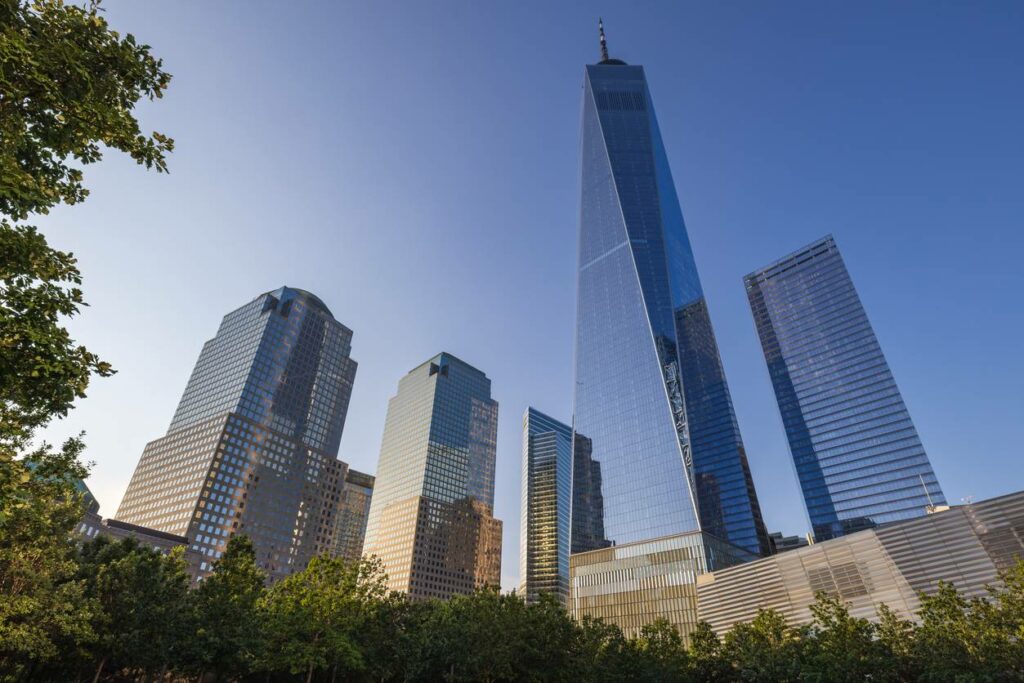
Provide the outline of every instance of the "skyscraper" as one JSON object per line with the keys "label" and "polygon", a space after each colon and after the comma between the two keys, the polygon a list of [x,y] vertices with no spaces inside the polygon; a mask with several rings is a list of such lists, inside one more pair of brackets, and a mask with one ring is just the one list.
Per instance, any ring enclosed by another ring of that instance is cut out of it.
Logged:
{"label": "skyscraper", "polygon": [[571,529],[570,525],[573,467],[572,428],[538,411],[531,407],[527,409],[523,419],[523,442],[520,556],[520,592],[528,603],[536,602],[541,593],[550,593],[563,603],[567,601]]}
{"label": "skyscraper", "polygon": [[374,476],[348,469],[346,474],[335,520],[333,555],[351,560],[358,560],[362,555],[365,533],[375,480]]}
{"label": "skyscraper", "polygon": [[199,571],[206,573],[221,555],[229,538],[238,532],[248,535],[256,546],[257,562],[274,580],[303,569],[314,555],[332,551],[334,519],[348,466],[337,458],[357,363],[350,358],[352,331],[337,321],[319,298],[303,290],[284,287],[264,294],[225,316],[215,337],[205,344],[166,435],[146,445],[117,514],[117,519],[189,538],[192,549],[204,555]]}
{"label": "skyscraper", "polygon": [[815,538],[824,540],[883,523],[924,515],[928,506],[945,504],[944,496],[835,242],[830,235],[745,277],[745,284]]}
{"label": "skyscraper", "polygon": [[608,57],[602,31],[602,60],[586,67],[582,118],[580,239],[579,243],[574,428],[589,439],[593,459],[601,468],[605,540],[618,544],[701,530],[755,554],[767,554],[769,545],[707,308],[643,69]]}
{"label": "skyscraper", "polygon": [[498,404],[490,397],[490,381],[484,373],[447,353],[441,353],[415,368],[400,380],[397,394],[389,402],[373,499],[371,503],[364,554],[379,556],[389,577],[389,587],[415,599],[442,598],[469,593],[479,586],[500,584],[501,522],[492,517],[493,504]]}

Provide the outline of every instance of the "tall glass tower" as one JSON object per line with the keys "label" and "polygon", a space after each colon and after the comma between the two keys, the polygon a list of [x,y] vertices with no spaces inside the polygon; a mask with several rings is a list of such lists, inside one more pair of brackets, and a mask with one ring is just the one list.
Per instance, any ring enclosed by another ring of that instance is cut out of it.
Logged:
{"label": "tall glass tower", "polygon": [[364,554],[379,557],[387,574],[390,589],[404,592],[414,599],[447,598],[455,594],[468,594],[482,585],[500,585],[501,522],[493,518],[498,403],[490,397],[490,381],[484,373],[448,353],[441,353],[415,368],[399,381],[398,393],[389,402],[374,492],[369,513]]}
{"label": "tall glass tower", "polygon": [[925,515],[927,506],[945,504],[945,499],[833,237],[828,236],[745,277],[745,284],[815,538],[821,541],[882,523]]}
{"label": "tall glass tower", "polygon": [[337,321],[319,298],[303,290],[284,287],[264,294],[225,316],[215,337],[205,343],[166,435],[146,445],[116,516],[120,520],[189,538],[192,549],[204,555],[200,573],[208,572],[232,535],[243,532],[254,541],[258,563],[274,580],[303,569],[316,554],[332,551],[334,522],[348,467],[337,456],[357,366],[350,357],[352,331]]}
{"label": "tall glass tower", "polygon": [[572,428],[531,407],[527,409],[523,419],[523,442],[520,558],[520,592],[528,603],[536,602],[542,592],[551,594],[564,604],[568,597],[568,582],[571,529],[570,525],[573,465],[572,458]]}
{"label": "tall glass tower", "polygon": [[707,308],[643,69],[608,57],[602,37],[602,61],[586,67],[582,115],[581,186],[574,427],[588,438],[593,460],[600,465],[604,513],[603,532],[608,542],[619,544],[700,530],[755,554],[767,554],[769,545]]}

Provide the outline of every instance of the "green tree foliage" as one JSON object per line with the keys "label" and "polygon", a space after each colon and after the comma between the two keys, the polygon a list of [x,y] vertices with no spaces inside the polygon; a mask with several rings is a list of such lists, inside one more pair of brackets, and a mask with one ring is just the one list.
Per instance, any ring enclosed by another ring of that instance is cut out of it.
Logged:
{"label": "green tree foliage", "polygon": [[350,561],[319,557],[313,559],[306,570],[291,576],[270,588],[259,602],[259,612],[263,625],[260,665],[268,671],[277,672],[304,673],[308,683],[317,671],[326,670],[331,672],[332,680],[338,675],[349,677],[366,670],[366,665],[361,648],[357,644],[360,632],[374,613],[374,604],[384,598],[386,592],[384,575],[377,560]]}
{"label": "green tree foliage", "polygon": [[111,367],[71,340],[60,321],[77,313],[83,304],[80,275],[73,255],[52,249],[33,227],[15,224],[35,213],[46,213],[59,203],[75,204],[87,196],[81,167],[102,159],[101,146],[125,152],[142,165],[166,171],[165,153],[173,149],[173,141],[159,133],[143,135],[133,112],[139,99],[161,97],[171,80],[147,45],[139,44],[131,34],[122,36],[108,26],[96,2],[83,7],[56,0],[0,0],[0,278],[0,437],[8,444],[21,445],[34,429],[67,412],[75,398],[83,396],[91,373],[109,374]]}
{"label": "green tree foliage", "polygon": [[584,681],[605,682],[630,680],[634,663],[628,642],[618,627],[586,615],[575,627],[573,667],[570,672],[576,680]]}
{"label": "green tree foliage", "polygon": [[835,598],[820,592],[811,608],[814,621],[806,639],[802,679],[813,681],[857,682],[870,679],[886,669],[884,645],[876,638],[876,626],[866,619],[852,617],[846,604]]}
{"label": "green tree foliage", "polygon": [[92,639],[91,621],[94,605],[85,596],[83,583],[78,579],[74,545],[68,533],[83,515],[82,498],[75,485],[75,478],[85,476],[85,469],[77,461],[81,443],[73,440],[60,451],[53,452],[45,445],[6,467],[0,467],[0,681],[30,675],[37,667],[67,651],[70,643],[87,642]]}
{"label": "green tree foliage", "polygon": [[259,652],[260,622],[257,605],[264,592],[265,574],[256,567],[254,546],[247,536],[235,536],[229,540],[223,556],[215,563],[215,572],[200,583],[197,589],[190,593],[190,614],[193,637],[189,639],[187,659],[200,677],[207,672],[213,673],[217,680],[228,680],[240,677],[251,669]]}
{"label": "green tree foliage", "polygon": [[663,619],[659,619],[643,627],[639,636],[632,644],[637,653],[636,659],[637,669],[632,677],[638,681],[662,682],[685,681],[690,679],[690,664],[688,654],[678,630],[669,622]]}
{"label": "green tree foliage", "polygon": [[72,254],[52,248],[36,228],[20,223],[61,203],[75,204],[87,196],[82,168],[101,159],[103,147],[123,151],[145,167],[167,170],[164,156],[174,142],[159,133],[142,134],[133,109],[140,99],[161,97],[170,80],[147,46],[111,30],[95,2],[82,7],[55,0],[0,0],[0,679],[28,675],[59,655],[67,641],[90,643],[92,612],[76,574],[67,537],[83,511],[75,483],[88,473],[80,463],[81,441],[73,438],[56,451],[47,446],[29,447],[35,431],[56,417],[65,415],[76,398],[84,396],[91,374],[110,375],[111,367],[72,339],[62,323],[82,308],[81,276]]}
{"label": "green tree foliage", "polygon": [[1024,594],[1024,563],[1018,563],[1016,567],[1003,575],[1003,587],[990,589],[988,599],[979,597],[967,599],[950,584],[941,582],[935,594],[923,596],[919,615],[921,622],[914,632],[912,655],[924,681],[979,681],[1024,680],[1024,627],[1020,607]]}
{"label": "green tree foliage", "polygon": [[413,602],[387,590],[378,562],[318,558],[305,570],[265,590],[249,541],[237,536],[217,566],[217,572],[187,595],[180,556],[165,556],[128,541],[116,543],[101,539],[83,546],[76,559],[79,592],[68,595],[92,614],[79,635],[54,639],[57,656],[48,662],[21,662],[21,669],[2,669],[6,680],[210,680],[462,682],[562,681],[611,682],[639,681],[743,683],[751,681],[1024,681],[1023,623],[1024,562],[1006,574],[985,600],[964,598],[948,585],[924,597],[918,624],[904,620],[882,606],[877,624],[850,616],[848,606],[821,594],[812,607],[813,625],[793,629],[778,612],[763,609],[751,623],[737,625],[721,639],[703,622],[684,640],[669,623],[657,619],[634,638],[625,638],[617,627],[589,617],[576,622],[549,597],[534,606],[490,588],[446,601]]}
{"label": "green tree foliage", "polygon": [[723,644],[723,655],[737,673],[740,680],[761,683],[793,681],[799,680],[803,654],[804,634],[788,626],[784,617],[776,611],[761,609],[752,622],[738,625],[725,636]]}
{"label": "green tree foliage", "polygon": [[169,555],[141,546],[133,538],[114,542],[102,536],[82,546],[79,573],[84,581],[86,594],[99,608],[93,613],[92,626],[96,638],[87,648],[97,679],[106,671],[148,676],[163,672],[180,661],[191,633],[187,596],[189,580],[180,548]]}
{"label": "green tree foliage", "polygon": [[143,134],[132,110],[140,99],[161,98],[171,79],[145,44],[139,44],[131,33],[123,36],[109,27],[95,1],[83,7],[58,0],[1,0],[0,5],[0,89],[4,93],[0,105],[0,207],[0,213],[21,221],[33,213],[45,213],[58,203],[76,204],[87,196],[81,166],[101,160],[102,146],[124,152],[146,167],[166,171],[165,153],[173,150],[173,141],[159,133]]}
{"label": "green tree foliage", "polygon": [[718,683],[733,680],[731,665],[726,661],[723,651],[721,640],[708,623],[703,621],[698,623],[690,636],[690,653],[693,679],[710,683]]}

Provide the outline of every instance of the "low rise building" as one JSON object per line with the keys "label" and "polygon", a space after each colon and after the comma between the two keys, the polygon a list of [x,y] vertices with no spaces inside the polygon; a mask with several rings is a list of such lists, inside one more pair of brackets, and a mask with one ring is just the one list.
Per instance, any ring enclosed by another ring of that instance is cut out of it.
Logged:
{"label": "low rise building", "polygon": [[760,608],[772,608],[782,613],[793,626],[812,622],[810,608],[817,593],[822,592],[849,604],[851,615],[877,621],[879,605],[885,604],[903,618],[914,619],[920,606],[920,593],[933,594],[941,580],[952,584],[967,597],[986,596],[985,586],[998,583],[1000,573],[1024,557],[1024,491],[980,502],[953,507],[911,520],[896,522],[699,576],[695,582],[699,619],[707,621],[720,635],[739,623],[752,621]]}
{"label": "low rise building", "polygon": [[585,616],[598,617],[618,626],[627,637],[638,635],[643,627],[659,618],[668,619],[686,639],[698,622],[697,585],[698,577],[712,570],[756,559],[756,555],[703,532],[698,531],[615,546],[570,555],[570,613],[578,620]]}
{"label": "low rise building", "polygon": [[177,547],[183,547],[189,575],[196,579],[202,559],[201,554],[191,548],[186,537],[173,534],[113,519],[104,519],[98,514],[99,507],[93,499],[88,505],[87,511],[76,529],[77,534],[85,540],[91,540],[103,535],[116,541],[126,538],[133,538],[142,546],[167,554]]}
{"label": "low rise building", "polygon": [[807,537],[797,535],[785,536],[780,532],[769,533],[769,539],[771,546],[772,554],[775,554],[808,546],[809,542]]}

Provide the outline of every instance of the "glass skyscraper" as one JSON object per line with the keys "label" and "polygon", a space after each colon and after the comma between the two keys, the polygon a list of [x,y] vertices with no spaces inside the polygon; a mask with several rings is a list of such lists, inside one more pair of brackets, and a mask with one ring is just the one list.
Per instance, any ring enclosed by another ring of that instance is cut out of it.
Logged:
{"label": "glass skyscraper", "polygon": [[944,496],[835,242],[830,235],[745,277],[745,285],[815,538],[821,541],[882,523],[925,515],[927,505],[945,505]]}
{"label": "glass skyscraper", "polygon": [[564,604],[568,597],[569,560],[571,537],[570,523],[573,467],[572,428],[538,411],[531,407],[527,409],[523,419],[523,442],[520,559],[520,592],[528,603],[536,602],[541,593],[550,593]]}
{"label": "glass skyscraper", "polygon": [[319,298],[303,290],[284,287],[264,294],[225,316],[215,337],[205,343],[165,437],[147,444],[116,515],[119,520],[188,538],[191,550],[201,553],[200,577],[221,555],[229,538],[238,532],[249,536],[255,545],[257,561],[273,581],[303,569],[314,555],[332,552],[336,515],[348,468],[337,457],[357,364],[350,358],[352,331],[337,321]]}
{"label": "glass skyscraper", "polygon": [[604,541],[614,545],[700,530],[756,554],[767,554],[769,545],[718,350],[643,68],[608,58],[605,52],[600,63],[586,66],[582,116],[580,237],[579,241],[574,428],[586,436],[593,461],[600,467]]}
{"label": "glass skyscraper", "polygon": [[467,594],[480,587],[500,584],[501,522],[493,518],[494,487],[498,404],[490,397],[490,381],[484,373],[448,353],[441,353],[415,368],[400,380],[397,394],[389,402],[373,498],[371,502],[364,553],[381,558],[391,589],[403,592],[415,599],[447,598],[455,594]]}

